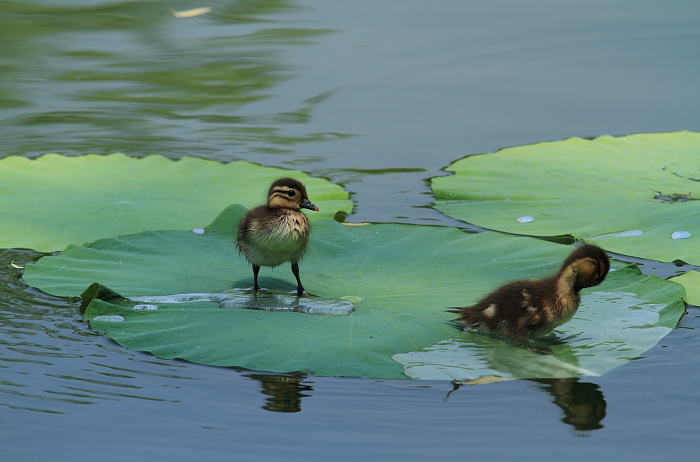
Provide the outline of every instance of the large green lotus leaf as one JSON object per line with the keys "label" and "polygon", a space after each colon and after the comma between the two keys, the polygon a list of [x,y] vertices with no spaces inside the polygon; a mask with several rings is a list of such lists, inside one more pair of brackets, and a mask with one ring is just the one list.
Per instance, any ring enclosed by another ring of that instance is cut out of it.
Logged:
{"label": "large green lotus leaf", "polygon": [[13,156],[0,160],[0,214],[3,218],[0,234],[0,248],[31,248],[43,252],[61,250],[71,243],[79,244],[102,238],[148,230],[187,229],[206,226],[229,204],[240,203],[250,207],[264,203],[268,186],[279,177],[290,176],[301,180],[307,187],[310,198],[322,211],[308,213],[310,219],[331,218],[339,211],[350,212],[353,206],[346,191],[324,179],[312,178],[301,172],[261,166],[241,161],[225,164],[213,161],[186,157],[175,162],[157,154],[138,159],[119,154],[72,157],[49,154],[34,160]]}
{"label": "large green lotus leaf", "polygon": [[[467,305],[506,280],[550,274],[572,248],[535,239],[491,233],[467,234],[452,228],[388,224],[349,227],[330,220],[316,221],[309,251],[300,268],[306,290],[327,299],[350,299],[357,309],[346,317],[219,308],[217,303],[205,302],[162,304],[157,311],[134,311],[131,303],[105,289],[88,297],[84,314],[94,330],[104,333],[127,348],[151,352],[161,358],[181,358],[200,363],[280,372],[301,371],[320,376],[359,376],[396,379],[407,378],[401,365],[392,359],[394,354],[415,351],[462,334],[449,321],[455,316],[445,311],[445,307]],[[185,231],[146,232],[115,239],[105,239],[83,246],[70,246],[61,255],[45,257],[25,269],[25,282],[49,293],[75,297],[95,280],[126,297],[219,292],[252,286],[252,271],[234,247],[235,226],[246,210],[240,206],[230,206],[200,235]],[[615,271],[599,290],[633,293],[652,302],[673,306],[684,294],[681,285],[641,275],[638,270]],[[297,286],[287,265],[273,270],[262,268],[260,284],[269,289],[291,291]],[[109,322],[95,316],[123,316],[124,322]],[[649,339],[649,347],[657,341],[655,335]]]}
{"label": "large green lotus leaf", "polygon": [[687,296],[686,301],[690,304],[697,306],[700,306],[700,272],[694,270],[685,273],[681,275],[669,279],[684,286]]}
{"label": "large green lotus leaf", "polygon": [[[608,250],[622,254],[663,261],[683,260],[689,263],[700,264],[700,200],[685,199],[700,199],[700,132],[669,133],[632,135],[618,138],[603,136],[593,140],[573,139],[504,149],[496,153],[467,157],[452,164],[448,169],[455,172],[454,176],[434,178],[432,182],[437,208],[448,215],[486,228],[518,234],[540,236],[570,235],[596,243]],[[686,231],[693,236],[688,239],[670,239],[675,231]],[[533,222],[521,223],[516,219],[527,216],[534,218]],[[620,234],[599,238],[595,237],[616,233]]]}

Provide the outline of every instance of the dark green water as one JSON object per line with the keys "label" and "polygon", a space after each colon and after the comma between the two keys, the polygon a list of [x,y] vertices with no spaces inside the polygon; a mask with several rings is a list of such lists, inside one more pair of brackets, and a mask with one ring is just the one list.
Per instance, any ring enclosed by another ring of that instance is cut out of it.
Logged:
{"label": "dark green water", "polygon": [[[351,220],[465,226],[432,210],[427,180],[457,158],[510,146],[563,138],[700,129],[700,28],[700,5],[695,2],[604,1],[451,1],[431,2],[211,1],[204,4],[144,0],[128,2],[0,1],[0,155],[37,156],[51,151],[70,155],[121,152],[131,155],[198,156],[222,161],[243,160],[301,170],[336,181],[352,192],[357,211]],[[692,306],[677,328],[643,357],[600,377],[565,382],[519,381],[455,389],[451,383],[284,376],[200,366],[126,350],[89,330],[78,320],[76,304],[28,289],[11,262],[25,264],[40,256],[24,249],[0,252],[0,439],[4,460],[261,460],[437,460],[454,459],[519,460],[680,460],[693,458],[700,447],[694,432],[700,408],[698,388],[700,311]],[[175,19],[168,11],[210,6],[213,13],[189,19]],[[642,268],[668,276],[670,269],[648,261]]]}

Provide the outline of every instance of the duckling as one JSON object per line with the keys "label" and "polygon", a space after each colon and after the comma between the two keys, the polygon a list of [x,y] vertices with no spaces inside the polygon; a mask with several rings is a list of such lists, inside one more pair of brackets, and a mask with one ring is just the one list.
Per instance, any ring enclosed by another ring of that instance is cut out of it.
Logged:
{"label": "duckling", "polygon": [[610,267],[609,258],[601,248],[587,243],[575,249],[565,260],[556,274],[539,280],[526,280],[507,283],[482,299],[473,306],[451,309],[450,312],[459,314],[458,321],[475,330],[486,333],[503,335],[521,341],[528,347],[527,340],[544,336],[560,325],[570,320],[577,311],[580,303],[580,290],[600,284],[606,276]]}
{"label": "duckling", "polygon": [[299,210],[303,208],[315,211],[320,211],[309,199],[304,184],[292,178],[281,178],[272,183],[268,192],[267,204],[250,210],[239,223],[237,239],[237,247],[240,252],[252,266],[254,278],[254,293],[261,289],[258,283],[258,274],[261,266],[276,267],[287,261],[291,262],[291,268],[297,282],[297,295],[301,296],[305,294],[299,275],[299,263],[306,250],[311,230],[308,218]]}

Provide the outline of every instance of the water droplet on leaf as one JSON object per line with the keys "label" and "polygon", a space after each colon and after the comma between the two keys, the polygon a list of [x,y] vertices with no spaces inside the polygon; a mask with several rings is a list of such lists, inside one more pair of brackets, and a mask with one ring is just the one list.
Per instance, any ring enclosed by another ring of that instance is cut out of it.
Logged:
{"label": "water droplet on leaf", "polygon": [[117,315],[102,315],[98,316],[94,316],[93,321],[114,322],[120,322],[124,321],[124,317]]}
{"label": "water droplet on leaf", "polygon": [[676,231],[671,234],[671,239],[686,239],[691,237],[690,233],[686,231]]}

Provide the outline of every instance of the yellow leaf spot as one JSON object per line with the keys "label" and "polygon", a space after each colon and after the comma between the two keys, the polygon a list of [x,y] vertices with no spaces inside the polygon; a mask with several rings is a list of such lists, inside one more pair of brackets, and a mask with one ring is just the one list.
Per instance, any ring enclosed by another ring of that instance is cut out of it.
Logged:
{"label": "yellow leaf spot", "polygon": [[366,222],[360,223],[355,223],[343,222],[342,224],[346,226],[361,226],[370,225],[370,223],[364,223]]}
{"label": "yellow leaf spot", "polygon": [[351,296],[350,295],[346,296],[340,297],[341,300],[345,300],[350,302],[353,303],[359,302],[364,298],[357,296]]}

